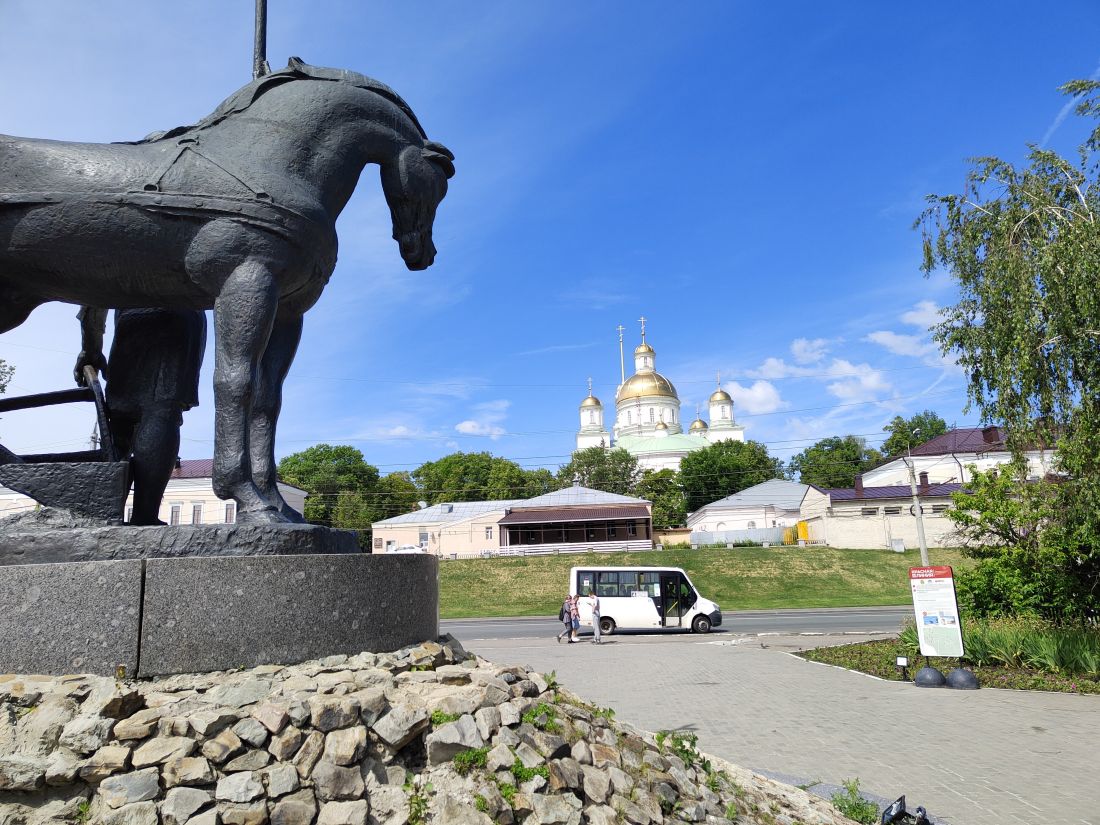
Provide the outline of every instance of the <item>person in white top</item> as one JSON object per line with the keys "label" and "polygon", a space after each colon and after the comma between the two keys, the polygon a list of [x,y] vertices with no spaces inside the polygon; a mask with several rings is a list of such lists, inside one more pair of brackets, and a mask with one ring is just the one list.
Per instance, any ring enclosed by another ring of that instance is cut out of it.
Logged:
{"label": "person in white top", "polygon": [[601,644],[600,613],[600,603],[594,589],[586,598],[588,603],[591,608],[593,630],[594,636],[593,643],[597,644]]}

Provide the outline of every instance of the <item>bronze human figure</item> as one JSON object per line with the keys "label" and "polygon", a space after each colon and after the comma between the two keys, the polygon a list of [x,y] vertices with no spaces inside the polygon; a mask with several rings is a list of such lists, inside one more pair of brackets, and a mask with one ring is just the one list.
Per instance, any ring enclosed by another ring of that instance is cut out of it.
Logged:
{"label": "bronze human figure", "polygon": [[347,203],[366,163],[378,163],[399,249],[408,269],[424,269],[435,260],[432,230],[436,209],[454,172],[452,153],[428,139],[413,113],[397,94],[379,82],[349,71],[311,67],[293,58],[286,69],[258,78],[230,97],[202,122],[130,144],[83,144],[0,136],[0,333],[21,324],[35,307],[50,300],[101,308],[213,309],[215,338],[215,419],[214,490],[220,497],[236,499],[240,520],[287,521],[285,503],[277,491],[274,443],[282,386],[299,341],[304,313],[316,302],[336,263],[336,218]]}
{"label": "bronze human figure", "polygon": [[111,435],[120,457],[129,457],[134,493],[130,525],[164,525],[159,518],[160,503],[178,456],[183,412],[198,405],[198,381],[206,343],[206,320],[204,311],[149,308],[116,310],[110,358],[105,360],[101,349],[107,311],[86,307],[81,309],[82,349],[73,372],[78,384],[85,384],[84,367],[89,365],[101,370],[107,378],[106,397]]}

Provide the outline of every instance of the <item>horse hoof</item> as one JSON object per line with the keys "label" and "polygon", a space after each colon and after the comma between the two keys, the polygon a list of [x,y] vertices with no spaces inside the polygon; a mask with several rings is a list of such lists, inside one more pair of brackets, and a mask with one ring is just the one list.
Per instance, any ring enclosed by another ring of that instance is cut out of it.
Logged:
{"label": "horse hoof", "polygon": [[290,520],[273,507],[267,506],[249,510],[244,510],[239,512],[237,518],[237,524],[272,524],[289,523]]}

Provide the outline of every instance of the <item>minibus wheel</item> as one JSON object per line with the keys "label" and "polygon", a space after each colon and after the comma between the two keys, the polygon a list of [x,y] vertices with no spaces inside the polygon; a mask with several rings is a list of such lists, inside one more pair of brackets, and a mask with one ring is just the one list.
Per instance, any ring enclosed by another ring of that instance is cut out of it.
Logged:
{"label": "minibus wheel", "polygon": [[711,623],[709,617],[702,615],[697,615],[693,621],[691,627],[692,631],[698,633],[709,633],[711,629]]}
{"label": "minibus wheel", "polygon": [[604,635],[612,635],[616,627],[614,620],[608,617],[602,617],[599,622],[601,634]]}

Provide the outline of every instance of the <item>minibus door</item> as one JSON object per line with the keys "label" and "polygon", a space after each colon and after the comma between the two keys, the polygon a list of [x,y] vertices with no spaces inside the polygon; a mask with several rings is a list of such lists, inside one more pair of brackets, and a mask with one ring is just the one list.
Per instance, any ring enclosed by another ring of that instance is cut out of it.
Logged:
{"label": "minibus door", "polygon": [[681,577],[679,573],[660,573],[660,588],[662,603],[662,623],[664,627],[682,627],[682,618],[689,605],[683,604],[682,591],[680,584]]}

